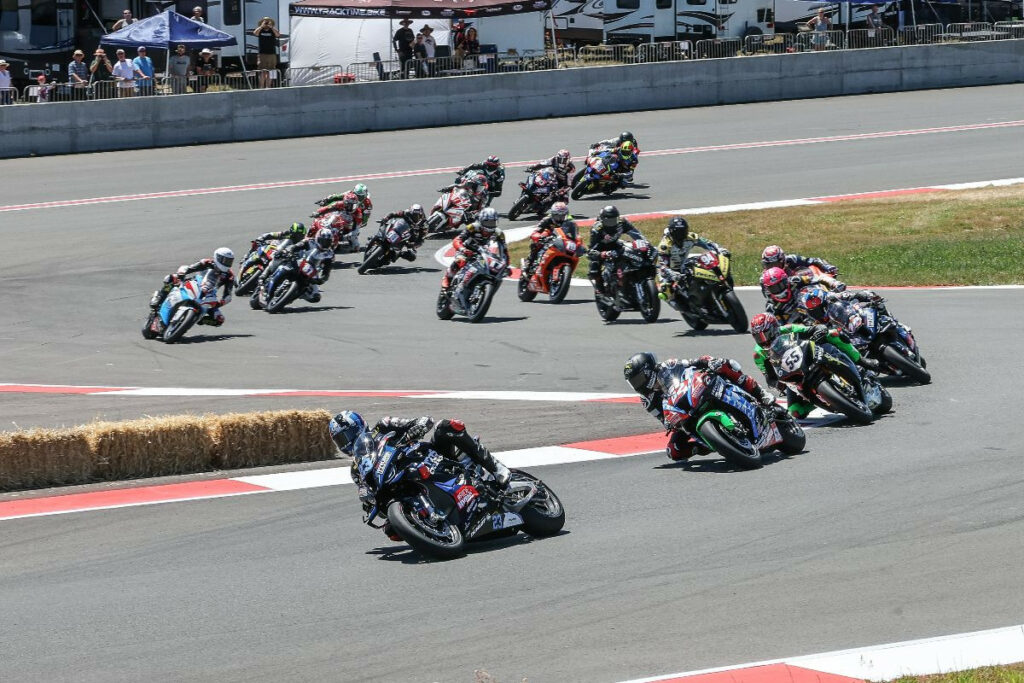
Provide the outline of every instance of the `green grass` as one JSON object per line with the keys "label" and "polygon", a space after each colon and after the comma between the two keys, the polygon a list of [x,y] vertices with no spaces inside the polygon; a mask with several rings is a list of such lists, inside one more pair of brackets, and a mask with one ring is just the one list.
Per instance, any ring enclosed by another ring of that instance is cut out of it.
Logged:
{"label": "green grass", "polygon": [[1024,683],[1024,662],[1012,665],[991,667],[986,667],[965,671],[924,676],[908,676],[897,679],[890,683]]}
{"label": "green grass", "polygon": [[[760,253],[767,244],[778,244],[788,251],[825,258],[839,267],[842,280],[858,285],[976,285],[1024,283],[1024,186],[916,195],[896,199],[854,200],[826,205],[693,216],[689,219],[692,229],[733,251],[736,284],[756,284],[760,275]],[[636,226],[656,245],[667,222],[665,219],[638,221]],[[515,263],[528,252],[528,241],[511,245]],[[592,221],[587,220],[581,227],[585,239]],[[585,257],[576,272],[586,272],[587,264]]]}

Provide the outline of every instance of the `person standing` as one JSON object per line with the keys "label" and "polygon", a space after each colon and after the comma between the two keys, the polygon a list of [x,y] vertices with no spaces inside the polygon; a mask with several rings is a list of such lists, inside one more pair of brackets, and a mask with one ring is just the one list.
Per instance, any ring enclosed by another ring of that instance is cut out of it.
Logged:
{"label": "person standing", "polygon": [[828,32],[831,27],[831,21],[825,13],[825,9],[818,9],[817,15],[807,22],[808,27],[814,32],[812,41],[815,51],[820,51],[826,48],[828,41]]}
{"label": "person standing", "polygon": [[186,51],[186,46],[179,44],[176,48],[175,53],[170,56],[168,62],[167,71],[171,81],[172,94],[185,94],[187,91],[188,78],[191,74],[191,60]]}
{"label": "person standing", "polygon": [[153,62],[147,55],[147,48],[143,46],[138,47],[138,55],[133,61],[136,77],[136,90],[138,95],[146,96],[154,94],[154,80],[155,72]]}
{"label": "person standing", "polygon": [[884,26],[883,16],[878,12],[878,5],[872,4],[870,13],[866,16],[865,21],[867,28],[867,35],[868,37],[867,46],[872,47],[879,47],[883,46],[883,39],[882,30]]}
{"label": "person standing", "polygon": [[11,77],[8,69],[9,63],[0,58],[0,105],[8,105],[13,104],[13,96],[11,82]]}
{"label": "person standing", "polygon": [[407,62],[413,58],[415,35],[409,27],[413,22],[409,19],[404,19],[399,22],[401,27],[395,33],[393,37],[393,44],[399,58],[399,69],[402,78],[406,78],[406,74]]}
{"label": "person standing", "polygon": [[435,76],[435,70],[436,48],[436,42],[432,34],[433,30],[429,24],[425,24],[419,31],[423,36],[423,45],[425,52],[427,61],[426,68],[426,74],[429,76]]}
{"label": "person standing", "polygon": [[114,65],[112,71],[113,76],[117,84],[117,91],[118,97],[129,97],[134,94],[135,78],[135,68],[134,63],[128,60],[125,55],[125,50],[119,48],[116,52],[117,60]]}
{"label": "person standing", "polygon": [[263,17],[255,30],[251,33],[258,38],[258,59],[257,66],[260,71],[260,88],[269,88],[270,70],[277,70],[278,60],[278,41],[280,34],[276,28],[274,20],[269,17]]}
{"label": "person standing", "polygon": [[122,18],[113,24],[112,29],[113,31],[117,31],[131,24],[139,22],[139,20],[133,17],[131,10],[125,9],[122,14]]}
{"label": "person standing", "polygon": [[90,77],[90,83],[93,88],[95,99],[105,99],[113,96],[112,85],[112,66],[109,61],[105,52],[102,48],[98,48],[94,54],[94,61],[89,65]]}
{"label": "person standing", "polygon": [[203,8],[200,6],[196,6],[193,8],[193,12],[190,18],[191,20],[203,23],[207,23],[203,15]]}
{"label": "person standing", "polygon": [[87,91],[86,87],[89,79],[88,67],[84,63],[84,52],[78,48],[73,54],[73,59],[68,66],[68,81],[71,85],[71,98],[74,100],[82,100],[86,99]]}

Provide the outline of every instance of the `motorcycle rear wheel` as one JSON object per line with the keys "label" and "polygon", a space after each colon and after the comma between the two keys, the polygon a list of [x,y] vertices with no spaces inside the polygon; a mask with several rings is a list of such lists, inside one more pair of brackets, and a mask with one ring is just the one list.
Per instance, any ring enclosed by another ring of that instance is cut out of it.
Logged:
{"label": "motorcycle rear wheel", "polygon": [[187,311],[179,317],[176,310],[174,313],[163,335],[163,341],[168,344],[177,342],[192,326],[198,319],[198,311],[189,306]]}
{"label": "motorcycle rear wheel", "polygon": [[902,375],[920,384],[929,384],[931,381],[931,374],[915,361],[908,358],[895,349],[890,346],[887,346],[882,349],[882,358],[884,363],[893,368],[899,370]]}
{"label": "motorcycle rear wheel", "polygon": [[855,423],[863,425],[871,424],[875,417],[865,404],[852,401],[846,394],[832,384],[830,380],[825,380],[817,388],[817,392],[824,399],[830,410],[840,413]]}
{"label": "motorcycle rear wheel", "polygon": [[289,302],[293,300],[298,293],[299,282],[291,280],[286,287],[279,284],[271,297],[267,302],[266,307],[267,312],[273,314],[280,312]]}
{"label": "motorcycle rear wheel", "polygon": [[702,424],[700,428],[701,436],[724,458],[730,463],[746,469],[757,469],[763,466],[761,456],[755,446],[743,447],[739,444],[728,434],[719,422],[709,419]]}
{"label": "motorcycle rear wheel", "polygon": [[375,245],[366,252],[363,262],[357,269],[357,274],[365,274],[367,270],[368,270],[378,267],[382,259],[383,251],[379,245]]}
{"label": "motorcycle rear wheel", "polygon": [[558,267],[552,276],[549,285],[549,298],[551,303],[557,304],[562,302],[568,294],[571,283],[573,268],[568,262]]}
{"label": "motorcycle rear wheel", "polygon": [[509,221],[515,221],[520,217],[530,204],[530,198],[523,194],[513,205],[509,210],[507,216]]}
{"label": "motorcycle rear wheel", "polygon": [[388,507],[387,514],[388,520],[395,532],[413,548],[428,555],[441,559],[452,559],[463,555],[465,540],[460,529],[445,521],[436,532],[426,526],[400,501],[393,501]]}
{"label": "motorcycle rear wheel", "polygon": [[156,332],[152,328],[155,318],[157,314],[154,312],[147,317],[146,323],[141,332],[144,339],[151,340],[158,336]]}

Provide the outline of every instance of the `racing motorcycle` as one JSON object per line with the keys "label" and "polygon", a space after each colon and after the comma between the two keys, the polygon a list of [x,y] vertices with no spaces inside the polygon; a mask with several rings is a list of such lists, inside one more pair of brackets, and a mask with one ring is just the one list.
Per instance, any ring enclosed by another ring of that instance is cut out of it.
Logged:
{"label": "racing motorcycle", "polygon": [[772,363],[780,380],[790,389],[815,405],[831,412],[838,413],[859,424],[869,424],[876,416],[889,412],[892,407],[892,397],[871,373],[861,374],[852,360],[833,345],[826,342],[817,343],[810,340],[802,340],[793,335],[784,334],[777,337],[768,349],[768,362]]}
{"label": "racing motorcycle", "polygon": [[239,271],[238,285],[235,292],[240,295],[250,295],[257,285],[259,278],[278,250],[290,244],[292,240],[271,240],[267,242],[252,241],[250,250],[246,256]]}
{"label": "racing motorcycle", "polygon": [[280,312],[290,303],[311,289],[317,276],[317,268],[313,263],[299,255],[290,254],[285,256],[273,274],[266,281],[263,287],[258,288],[250,298],[250,306],[254,309],[262,308],[272,314]]}
{"label": "racing motorcycle", "polygon": [[920,384],[931,383],[931,374],[926,370],[927,364],[910,328],[902,324],[892,316],[884,305],[884,299],[878,299],[877,303],[838,300],[829,304],[827,311],[828,317],[850,337],[855,347],[863,354],[878,361],[886,374],[903,376]]}
{"label": "racing motorcycle", "polygon": [[320,230],[327,229],[333,230],[334,236],[334,253],[351,253],[355,251],[350,244],[350,234],[358,231],[358,226],[354,222],[354,217],[350,213],[343,211],[331,211],[322,215],[312,214],[313,220],[309,229],[308,238],[314,237]]}
{"label": "racing motorcycle", "polygon": [[433,207],[426,223],[428,234],[459,230],[462,226],[471,224],[477,214],[474,208],[475,200],[469,191],[461,187],[454,187],[441,195]]}
{"label": "racing motorcycle", "polygon": [[448,291],[442,288],[438,296],[436,307],[436,315],[443,320],[451,319],[456,313],[465,316],[472,323],[478,322],[484,318],[496,292],[508,271],[508,261],[501,248],[494,239],[485,248],[478,250],[452,279]]}
{"label": "racing motorcycle", "polygon": [[373,453],[360,453],[361,444],[373,444],[371,439],[362,439],[356,444],[353,468],[357,470],[365,512],[364,522],[373,528],[384,529],[384,524],[373,523],[383,516],[391,531],[420,552],[442,559],[454,558],[464,554],[466,542],[514,535],[520,530],[534,537],[552,536],[564,526],[565,511],[557,495],[539,479],[521,470],[513,469],[507,487],[503,490],[495,484],[492,476],[464,455],[456,459],[442,456],[425,443],[404,444],[390,433],[379,439],[376,447],[362,446]]}
{"label": "racing motorcycle", "polygon": [[621,176],[617,171],[618,163],[614,159],[614,153],[606,150],[594,150],[588,156],[582,169],[575,175],[570,197],[575,201],[586,195],[600,192],[606,195],[611,195],[621,187]]}
{"label": "racing motorcycle", "polygon": [[457,175],[453,185],[458,186],[470,181],[475,181],[479,186],[484,198],[483,204],[478,208],[482,209],[490,205],[493,199],[491,192],[491,179],[484,171],[477,169],[470,169],[463,174]]}
{"label": "racing motorcycle", "polygon": [[655,248],[645,240],[637,240],[630,243],[625,243],[621,257],[616,258],[615,252],[600,252],[603,262],[601,272],[607,297],[612,303],[608,303],[595,293],[595,301],[601,318],[607,322],[615,321],[623,311],[639,310],[644,321],[649,323],[657,320],[660,313],[660,301],[655,280]]}
{"label": "racing motorcycle", "polygon": [[395,218],[381,226],[377,233],[367,243],[365,248],[363,262],[357,269],[358,274],[364,274],[368,270],[385,266],[394,263],[409,243],[413,235],[412,227],[403,218]]}
{"label": "racing motorcycle", "polygon": [[762,455],[775,447],[787,454],[796,454],[803,450],[806,440],[805,432],[786,411],[778,407],[764,408],[748,393],[719,375],[690,367],[675,376],[664,394],[663,411],[666,428],[693,435],[710,449],[717,452],[729,462],[742,468],[755,469],[763,466]]}
{"label": "racing motorcycle", "polygon": [[550,167],[533,172],[526,171],[529,175],[526,181],[519,183],[522,192],[507,214],[509,220],[516,220],[525,213],[532,213],[542,217],[556,201],[567,201],[568,188],[556,188],[557,182]]}
{"label": "racing motorcycle", "polygon": [[568,233],[563,226],[556,228],[541,246],[541,251],[531,272],[526,269],[526,258],[521,261],[521,272],[518,284],[518,295],[521,301],[528,302],[532,301],[538,293],[547,293],[551,303],[559,303],[564,300],[569,290],[573,273],[578,263],[582,249],[582,243],[578,235]]}
{"label": "racing motorcycle", "polygon": [[665,296],[670,306],[679,312],[684,321],[694,330],[703,330],[710,324],[730,324],[737,333],[746,332],[749,318],[734,291],[733,279],[730,270],[730,256],[727,251],[709,250],[699,255],[686,258],[681,266],[690,272],[689,286],[683,289],[677,279],[664,282],[670,286],[670,295]]}
{"label": "racing motorcycle", "polygon": [[844,291],[847,287],[847,285],[817,265],[811,265],[794,271],[793,276],[807,276],[813,278],[812,282],[820,286],[829,291],[840,292]]}
{"label": "racing motorcycle", "polygon": [[141,335],[146,339],[161,338],[164,343],[170,344],[178,341],[197,322],[201,324],[221,305],[215,290],[204,294],[200,281],[190,278],[181,281],[175,288],[170,291],[157,311],[150,312]]}

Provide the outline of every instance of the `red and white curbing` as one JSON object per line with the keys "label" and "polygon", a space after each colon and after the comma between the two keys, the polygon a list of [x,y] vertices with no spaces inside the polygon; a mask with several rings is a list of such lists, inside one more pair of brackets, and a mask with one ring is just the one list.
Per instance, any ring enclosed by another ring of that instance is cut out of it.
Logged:
{"label": "red and white curbing", "polygon": [[774,683],[779,680],[794,683],[863,683],[868,680],[890,680],[905,676],[918,676],[959,671],[987,666],[1006,665],[1024,661],[1024,624],[1009,627],[804,656],[631,680],[621,683]]}

